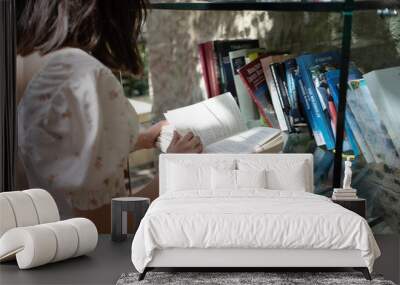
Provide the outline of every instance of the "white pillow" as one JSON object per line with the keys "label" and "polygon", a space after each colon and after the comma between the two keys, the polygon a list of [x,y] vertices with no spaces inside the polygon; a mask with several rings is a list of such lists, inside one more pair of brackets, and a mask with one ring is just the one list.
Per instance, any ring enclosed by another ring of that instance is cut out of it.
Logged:
{"label": "white pillow", "polygon": [[256,171],[264,168],[266,171],[267,188],[273,190],[305,191],[307,191],[309,183],[310,185],[309,172],[306,163],[309,163],[306,161],[294,161],[290,159],[278,159],[274,160],[273,158],[265,159],[259,159],[249,160],[251,159],[238,159],[237,162],[239,170]]}
{"label": "white pillow", "polygon": [[211,173],[211,178],[212,184],[211,188],[214,190],[236,190],[236,170],[224,169],[220,169],[212,168]]}
{"label": "white pillow", "polygon": [[211,167],[198,166],[192,165],[186,165],[174,163],[169,163],[168,170],[167,187],[169,191],[181,191],[197,189],[211,189],[211,184],[210,173]]}
{"label": "white pillow", "polygon": [[258,171],[240,170],[236,170],[236,176],[237,188],[267,188],[267,173],[265,169]]}
{"label": "white pillow", "polygon": [[232,191],[234,190],[238,190],[242,188],[267,188],[267,180],[266,171],[264,170],[246,171],[248,170],[237,170],[217,169],[213,168],[211,172],[212,182],[212,189],[217,191],[224,190],[228,190]]}
{"label": "white pillow", "polygon": [[204,159],[192,160],[183,157],[183,158],[168,161],[166,165],[167,174],[166,181],[166,188],[168,192],[185,191],[189,190],[207,191],[211,191],[212,189],[211,177],[213,168],[220,169],[232,170],[236,168],[236,161],[232,159],[209,160],[204,157]]}
{"label": "white pillow", "polygon": [[290,170],[271,169],[267,171],[268,189],[278,190],[299,191],[306,191],[307,184],[307,172],[306,174],[304,163],[294,165]]}

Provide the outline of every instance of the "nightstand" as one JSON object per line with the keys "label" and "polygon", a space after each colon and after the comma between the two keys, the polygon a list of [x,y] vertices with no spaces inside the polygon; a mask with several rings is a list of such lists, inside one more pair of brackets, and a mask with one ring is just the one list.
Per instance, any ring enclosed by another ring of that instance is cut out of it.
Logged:
{"label": "nightstand", "polygon": [[362,217],[366,219],[366,200],[361,198],[356,198],[358,199],[346,200],[336,199],[332,199],[333,202],[340,205],[345,208],[356,213]]}
{"label": "nightstand", "polygon": [[126,240],[127,236],[127,212],[132,212],[135,222],[135,233],[137,229],[141,220],[144,216],[150,204],[150,199],[141,197],[121,197],[119,198],[113,198],[111,202],[111,217],[112,215],[111,233],[112,241],[122,241]]}

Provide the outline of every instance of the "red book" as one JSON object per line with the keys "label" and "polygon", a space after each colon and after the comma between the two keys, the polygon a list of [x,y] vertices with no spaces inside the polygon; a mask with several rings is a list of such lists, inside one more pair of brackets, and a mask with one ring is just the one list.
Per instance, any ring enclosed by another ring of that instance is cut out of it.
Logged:
{"label": "red book", "polygon": [[335,136],[336,136],[336,132],[337,118],[337,114],[336,109],[332,96],[329,95],[328,100],[328,109],[331,120],[332,129]]}
{"label": "red book", "polygon": [[214,97],[221,94],[220,77],[217,58],[216,54],[214,50],[214,43],[211,41],[208,42],[200,44],[202,47],[204,53],[205,63],[207,71],[208,82],[210,91],[209,96],[209,98]]}
{"label": "red book", "polygon": [[[336,139],[336,135],[337,117],[337,112],[336,107],[334,103],[333,97],[330,95],[329,94],[328,101],[328,112],[331,120],[331,124],[334,136]],[[347,139],[347,135],[345,131],[344,134],[344,138]]]}
{"label": "red book", "polygon": [[206,58],[204,44],[200,44],[198,45],[199,51],[199,56],[202,70],[202,74],[205,84],[207,95],[208,98],[212,97],[211,94],[212,94],[211,91],[208,73],[207,63],[207,59]]}
{"label": "red book", "polygon": [[260,60],[260,58],[257,59],[242,67],[239,71],[240,76],[244,84],[247,88],[249,94],[256,105],[260,114],[264,121],[269,127],[273,127],[270,118],[267,116],[266,111],[271,108],[273,108],[268,100],[269,95],[268,88],[262,67]]}

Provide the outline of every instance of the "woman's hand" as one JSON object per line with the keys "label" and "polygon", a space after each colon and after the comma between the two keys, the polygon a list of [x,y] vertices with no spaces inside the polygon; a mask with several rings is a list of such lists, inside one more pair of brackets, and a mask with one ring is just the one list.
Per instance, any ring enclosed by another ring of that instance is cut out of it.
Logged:
{"label": "woman's hand", "polygon": [[148,143],[147,148],[152,148],[156,146],[156,144],[157,140],[160,135],[163,126],[169,125],[167,124],[169,123],[165,120],[162,120],[155,124],[145,131],[145,135],[146,133]]}
{"label": "woman's hand", "polygon": [[191,131],[184,136],[180,136],[175,130],[174,133],[173,138],[167,150],[167,153],[201,153],[203,150],[203,146],[199,137],[194,135]]}
{"label": "woman's hand", "polygon": [[143,132],[142,131],[139,135],[138,140],[135,146],[135,150],[143,149],[147,149],[154,148],[157,140],[160,135],[163,126],[168,125],[167,121],[163,120],[153,125],[149,128]]}

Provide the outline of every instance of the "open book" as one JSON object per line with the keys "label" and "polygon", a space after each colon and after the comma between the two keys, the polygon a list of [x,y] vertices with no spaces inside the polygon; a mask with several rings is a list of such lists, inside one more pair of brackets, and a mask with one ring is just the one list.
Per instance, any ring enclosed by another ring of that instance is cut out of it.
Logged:
{"label": "open book", "polygon": [[204,147],[203,153],[250,153],[273,152],[279,152],[282,150],[283,138],[280,130],[266,127],[259,127],[248,129],[244,119],[234,99],[230,93],[226,93],[186,107],[175,109],[164,114],[170,125],[163,127],[157,145],[165,153],[172,139],[174,130],[183,135],[190,131],[200,137]]}

